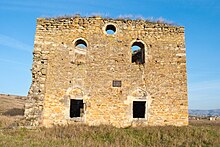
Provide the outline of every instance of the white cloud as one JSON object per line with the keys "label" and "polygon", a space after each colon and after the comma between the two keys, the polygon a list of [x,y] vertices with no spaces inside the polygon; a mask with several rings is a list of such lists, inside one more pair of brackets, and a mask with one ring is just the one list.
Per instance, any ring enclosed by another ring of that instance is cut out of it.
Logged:
{"label": "white cloud", "polygon": [[6,46],[11,48],[24,51],[28,52],[32,52],[33,48],[33,47],[18,40],[11,37],[0,34],[0,45]]}
{"label": "white cloud", "polygon": [[220,107],[219,97],[220,93],[220,80],[211,81],[211,80],[209,81],[205,81],[197,82],[189,84],[188,88],[189,90],[189,108],[192,109],[219,109]]}
{"label": "white cloud", "polygon": [[0,57],[0,62],[5,62],[10,64],[14,64],[26,66],[26,67],[30,65],[17,61],[16,61],[5,59],[1,59]]}
{"label": "white cloud", "polygon": [[216,80],[217,81],[203,81],[195,83],[193,83],[189,84],[189,92],[196,92],[200,91],[202,92],[208,90],[220,91],[220,81]]}

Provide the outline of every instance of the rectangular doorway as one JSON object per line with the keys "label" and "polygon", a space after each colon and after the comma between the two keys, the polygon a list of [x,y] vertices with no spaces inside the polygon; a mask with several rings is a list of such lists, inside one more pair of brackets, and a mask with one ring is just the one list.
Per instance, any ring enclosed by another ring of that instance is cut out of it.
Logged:
{"label": "rectangular doorway", "polygon": [[81,100],[71,99],[70,102],[70,118],[78,117],[82,117],[84,113],[84,107],[83,100]]}
{"label": "rectangular doorway", "polygon": [[145,118],[145,113],[146,107],[145,104],[146,106],[146,101],[133,101],[133,118]]}

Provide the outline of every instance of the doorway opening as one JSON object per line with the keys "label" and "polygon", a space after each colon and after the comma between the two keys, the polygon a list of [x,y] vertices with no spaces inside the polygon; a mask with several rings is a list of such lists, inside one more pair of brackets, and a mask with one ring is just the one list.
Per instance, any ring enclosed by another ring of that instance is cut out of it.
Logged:
{"label": "doorway opening", "polygon": [[81,100],[71,99],[70,102],[70,118],[81,117],[83,116],[84,112],[84,107],[83,100]]}
{"label": "doorway opening", "polygon": [[133,118],[145,118],[146,103],[146,101],[133,101]]}

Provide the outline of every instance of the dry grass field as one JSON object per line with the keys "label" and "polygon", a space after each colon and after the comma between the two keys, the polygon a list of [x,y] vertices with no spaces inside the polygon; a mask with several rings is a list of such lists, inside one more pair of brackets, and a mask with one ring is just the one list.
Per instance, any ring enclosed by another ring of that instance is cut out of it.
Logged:
{"label": "dry grass field", "polygon": [[23,118],[24,110],[24,104],[26,97],[19,96],[9,95],[0,94],[0,128],[9,127],[14,125]]}
{"label": "dry grass field", "polygon": [[24,98],[21,97],[0,95],[0,146],[58,146],[78,146],[139,146],[137,147],[146,146],[164,147],[181,146],[220,146],[220,121],[212,121],[212,122],[203,120],[201,121],[191,121],[189,126],[185,127],[176,127],[172,126],[158,127],[128,128],[117,128],[109,126],[105,126],[93,127],[83,125],[77,126],[56,126],[53,128],[41,128],[32,130],[23,128],[16,127],[18,123],[23,117],[23,110]]}

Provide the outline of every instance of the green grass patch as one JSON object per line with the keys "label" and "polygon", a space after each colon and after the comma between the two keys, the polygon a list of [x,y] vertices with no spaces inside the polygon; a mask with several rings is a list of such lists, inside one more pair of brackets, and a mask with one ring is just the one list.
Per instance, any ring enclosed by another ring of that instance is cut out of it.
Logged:
{"label": "green grass patch", "polygon": [[0,132],[0,146],[65,146],[162,146],[160,147],[167,146],[220,146],[220,126],[216,125],[207,125],[201,126],[192,125],[185,127],[176,127],[172,126],[158,127],[153,127],[125,128],[125,129],[108,126],[91,127],[84,125],[77,126],[72,125],[68,126],[56,126],[52,128],[42,128],[34,130],[22,129],[2,129]]}

